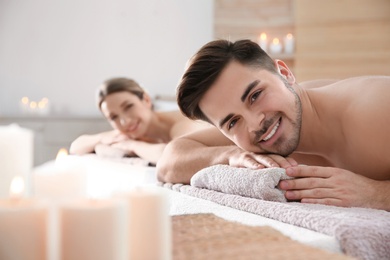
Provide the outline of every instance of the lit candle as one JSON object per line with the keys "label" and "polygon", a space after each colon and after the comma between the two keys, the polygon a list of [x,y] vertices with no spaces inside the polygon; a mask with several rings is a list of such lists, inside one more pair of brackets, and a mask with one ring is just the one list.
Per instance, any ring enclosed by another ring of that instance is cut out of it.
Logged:
{"label": "lit candle", "polygon": [[261,33],[258,39],[258,43],[261,48],[266,52],[267,50],[267,37],[266,33]]}
{"label": "lit candle", "polygon": [[284,52],[288,54],[292,54],[294,51],[294,38],[292,34],[291,33],[287,34],[284,38]]}
{"label": "lit candle", "polygon": [[38,105],[38,110],[40,115],[45,116],[49,114],[50,110],[50,106],[48,98],[45,97],[43,98],[38,102],[37,107]]}
{"label": "lit candle", "polygon": [[274,38],[270,46],[270,52],[274,54],[281,53],[282,49],[282,46],[278,38]]}
{"label": "lit candle", "polygon": [[29,104],[29,113],[34,114],[36,114],[38,110],[38,103],[35,101],[31,101]]}
{"label": "lit candle", "polygon": [[15,177],[11,184],[10,191],[10,198],[0,200],[0,259],[44,260],[48,259],[47,254],[46,241],[47,243],[47,222],[48,212],[47,207],[44,203],[28,199],[22,197],[24,185],[23,179],[20,177]]}
{"label": "lit candle", "polygon": [[26,182],[26,186],[25,192],[29,194],[29,177],[33,164],[33,137],[34,139],[33,131],[19,127],[20,126],[14,124],[7,126],[0,126],[0,156],[1,160],[0,167],[0,197],[6,198],[9,194],[9,188],[13,178],[18,175],[22,176]]}
{"label": "lit candle", "polygon": [[67,160],[68,154],[66,149],[62,148],[58,153],[55,161],[51,161],[37,167],[33,171],[33,196],[37,198],[49,198],[53,200],[66,200],[78,198],[85,198],[87,194],[87,172],[85,166],[76,160],[73,161]]}
{"label": "lit candle", "polygon": [[[127,259],[126,230],[126,212],[124,206],[117,201],[109,200],[87,199],[61,205],[59,209],[60,244],[61,260],[72,260],[76,259],[89,260],[122,260]],[[141,258],[133,258],[136,259],[143,259]]]}
{"label": "lit candle", "polygon": [[29,110],[29,98],[27,97],[22,97],[19,103],[21,112],[23,114],[27,114]]}
{"label": "lit candle", "polygon": [[125,193],[118,195],[125,200],[128,206],[129,221],[128,225],[129,247],[129,251],[130,259],[143,259],[168,260],[172,258],[171,247],[171,226],[167,196],[162,188],[156,187],[139,187]]}

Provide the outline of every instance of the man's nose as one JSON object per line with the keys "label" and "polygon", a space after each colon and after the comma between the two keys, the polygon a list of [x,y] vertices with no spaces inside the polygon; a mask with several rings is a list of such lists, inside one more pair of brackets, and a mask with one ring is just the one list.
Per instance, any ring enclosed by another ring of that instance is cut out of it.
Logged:
{"label": "man's nose", "polygon": [[248,131],[249,132],[251,133],[260,130],[262,127],[262,123],[265,117],[263,113],[259,112],[260,113],[256,113],[252,111],[248,111],[247,116],[246,114],[246,119]]}

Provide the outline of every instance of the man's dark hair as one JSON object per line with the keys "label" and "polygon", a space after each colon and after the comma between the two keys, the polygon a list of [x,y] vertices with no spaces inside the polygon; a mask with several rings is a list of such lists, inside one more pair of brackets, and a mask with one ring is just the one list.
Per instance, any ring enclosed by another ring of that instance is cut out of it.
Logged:
{"label": "man's dark hair", "polygon": [[268,70],[273,73],[277,74],[274,62],[260,47],[257,43],[249,40],[240,40],[233,43],[227,40],[216,40],[208,43],[201,48],[191,59],[189,65],[181,79],[177,91],[177,102],[182,113],[190,119],[200,119],[211,123],[207,116],[203,113],[199,107],[199,103],[204,94],[217,79],[225,67],[232,61],[236,61],[243,65],[251,66],[256,68]]}

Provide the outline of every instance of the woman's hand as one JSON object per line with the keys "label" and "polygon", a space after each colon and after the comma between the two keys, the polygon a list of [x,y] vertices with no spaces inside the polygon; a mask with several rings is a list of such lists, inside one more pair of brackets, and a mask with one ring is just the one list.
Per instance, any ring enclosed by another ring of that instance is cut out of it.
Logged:
{"label": "woman's hand", "polygon": [[128,139],[121,140],[119,136],[118,138],[118,142],[112,143],[110,146],[113,148],[118,149],[124,151],[126,155],[131,156],[135,156],[137,155],[135,151],[135,145],[140,141],[136,141],[131,139],[126,138]]}
{"label": "woman's hand", "polygon": [[127,136],[123,134],[119,131],[117,130],[113,130],[115,131],[111,131],[103,133],[101,135],[100,143],[103,144],[109,145],[127,140],[130,140]]}

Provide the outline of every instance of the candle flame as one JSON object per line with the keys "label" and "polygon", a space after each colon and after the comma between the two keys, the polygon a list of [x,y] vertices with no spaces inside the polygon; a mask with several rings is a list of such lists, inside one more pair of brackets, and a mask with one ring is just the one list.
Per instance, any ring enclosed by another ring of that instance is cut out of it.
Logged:
{"label": "candle flame", "polygon": [[21,196],[24,191],[25,186],[23,178],[20,176],[15,176],[12,180],[10,188],[10,196],[13,197],[21,197]]}
{"label": "candle flame", "polygon": [[27,97],[22,97],[21,102],[24,104],[28,104],[29,102],[29,98]]}
{"label": "candle flame", "polygon": [[61,148],[58,152],[56,157],[56,161],[60,160],[59,159],[68,155],[68,153],[67,149],[63,148]]}
{"label": "candle flame", "polygon": [[37,106],[37,102],[33,101],[30,102],[30,107],[31,109],[35,109]]}
{"label": "candle flame", "polygon": [[293,37],[294,36],[290,33],[289,32],[286,36],[287,39],[292,39]]}
{"label": "candle flame", "polygon": [[260,37],[262,41],[263,40],[266,40],[267,38],[267,37],[266,33],[261,33]]}
{"label": "candle flame", "polygon": [[42,109],[45,108],[45,107],[47,103],[42,101],[41,100],[38,104],[38,107]]}
{"label": "candle flame", "polygon": [[273,44],[277,44],[275,45],[279,44],[279,39],[278,38],[274,38],[273,40]]}

